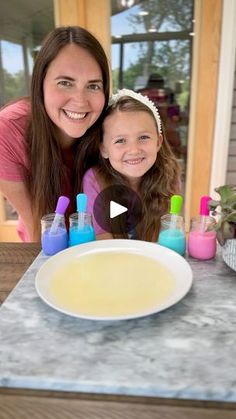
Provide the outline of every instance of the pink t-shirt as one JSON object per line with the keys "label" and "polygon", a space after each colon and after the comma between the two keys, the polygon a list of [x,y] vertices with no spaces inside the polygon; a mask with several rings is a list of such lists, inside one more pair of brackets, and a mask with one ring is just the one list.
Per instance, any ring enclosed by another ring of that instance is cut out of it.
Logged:
{"label": "pink t-shirt", "polygon": [[29,164],[26,152],[25,134],[30,113],[30,103],[26,100],[22,100],[20,101],[8,106],[0,111],[0,178],[5,180],[18,181],[24,181],[26,177],[26,173],[29,168]]}
{"label": "pink t-shirt", "polygon": [[87,211],[93,215],[93,223],[94,229],[96,234],[106,233],[106,231],[102,229],[96,221],[93,210],[94,203],[97,196],[101,191],[101,188],[95,176],[94,170],[91,168],[89,169],[88,169],[83,178],[83,182],[82,183],[83,187],[83,191],[87,196],[88,198]]}
{"label": "pink t-shirt", "polygon": [[[25,181],[27,172],[29,169],[29,163],[26,150],[25,134],[30,113],[30,104],[25,98],[6,107],[0,111],[0,178],[9,181]],[[19,218],[17,229],[18,234],[23,241],[29,241],[26,229],[21,219]]]}

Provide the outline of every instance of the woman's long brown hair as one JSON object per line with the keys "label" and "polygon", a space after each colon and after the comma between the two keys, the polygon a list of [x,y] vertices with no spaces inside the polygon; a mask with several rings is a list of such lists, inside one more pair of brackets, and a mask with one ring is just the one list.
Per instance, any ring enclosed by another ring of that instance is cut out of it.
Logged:
{"label": "woman's long brown hair", "polygon": [[[180,168],[178,162],[171,149],[168,143],[164,133],[162,133],[163,137],[163,141],[154,164],[143,176],[140,183],[138,192],[142,202],[142,219],[136,229],[136,238],[141,240],[156,241],[158,237],[160,226],[160,217],[169,211],[169,204],[171,196],[180,192]],[[119,185],[129,186],[128,180],[111,166],[109,160],[100,156],[96,171],[97,178],[102,187],[121,184]],[[143,111],[148,112],[156,122],[152,112],[147,106],[135,99],[127,96],[120,98],[117,102],[109,107],[105,113],[105,117],[116,112],[137,112],[138,119],[138,112]],[[123,232],[119,237],[127,238],[127,233]]]}
{"label": "woman's long brown hair", "polygon": [[[54,211],[57,200],[61,193],[63,184],[66,182],[66,168],[63,162],[63,151],[61,150],[55,126],[48,116],[44,106],[43,87],[43,83],[49,65],[56,57],[61,49],[67,45],[73,43],[86,50],[92,55],[99,65],[102,71],[105,99],[105,103],[103,113],[107,105],[109,96],[109,68],[107,59],[104,51],[101,45],[91,33],[80,27],[75,26],[73,27],[63,27],[57,28],[50,33],[45,40],[37,56],[34,67],[32,76],[31,93],[31,119],[27,133],[27,143],[30,167],[27,184],[31,198],[34,221],[35,232],[39,237],[40,227],[40,220],[44,214]],[[82,177],[88,167],[94,164],[94,157],[98,154],[96,151],[96,139],[99,134],[99,126],[101,122],[102,115],[101,115],[94,125],[73,145],[74,161],[74,193],[80,192],[81,187]]]}

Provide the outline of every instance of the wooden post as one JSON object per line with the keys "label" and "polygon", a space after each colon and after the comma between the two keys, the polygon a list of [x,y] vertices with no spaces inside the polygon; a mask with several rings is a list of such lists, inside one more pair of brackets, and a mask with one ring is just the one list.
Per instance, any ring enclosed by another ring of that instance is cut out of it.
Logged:
{"label": "wooden post", "polygon": [[97,1],[93,0],[54,0],[55,22],[56,26],[76,25],[84,27],[88,30],[100,41],[104,48],[108,57],[110,58],[110,46],[111,42],[110,25],[111,8],[109,0],[101,0]]}
{"label": "wooden post", "polygon": [[186,189],[185,198],[185,212],[187,224],[188,225],[190,217],[196,216],[199,211],[200,196],[209,194],[209,190],[214,134],[215,118],[216,106],[220,48],[222,8],[222,0],[197,0],[195,3],[195,33],[193,53],[193,68],[191,94],[189,135],[187,165]]}

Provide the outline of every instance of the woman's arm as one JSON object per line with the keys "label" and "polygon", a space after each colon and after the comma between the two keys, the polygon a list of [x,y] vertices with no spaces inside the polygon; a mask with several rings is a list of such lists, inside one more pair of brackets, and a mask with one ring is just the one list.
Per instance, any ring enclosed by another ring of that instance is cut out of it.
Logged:
{"label": "woman's arm", "polygon": [[40,239],[34,235],[33,220],[32,212],[31,207],[31,203],[28,191],[23,181],[9,181],[0,179],[0,191],[6,198],[16,211],[21,218],[24,225],[27,231],[28,241],[36,242]]}

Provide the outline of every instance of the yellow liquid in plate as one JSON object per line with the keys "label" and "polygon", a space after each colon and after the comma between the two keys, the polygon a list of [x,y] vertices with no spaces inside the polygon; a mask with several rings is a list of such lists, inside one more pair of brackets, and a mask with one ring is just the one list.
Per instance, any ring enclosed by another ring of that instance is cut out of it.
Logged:
{"label": "yellow liquid in plate", "polygon": [[175,291],[175,281],[174,276],[166,267],[155,260],[145,256],[133,253],[121,252],[111,252],[107,251],[84,255],[74,259],[62,265],[54,274],[49,282],[48,291],[54,302],[60,308],[78,315],[97,317],[114,317],[134,315],[152,311],[167,299]]}

